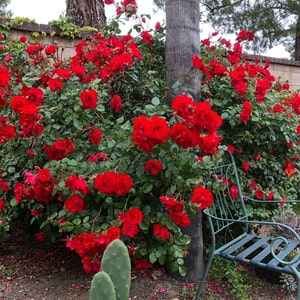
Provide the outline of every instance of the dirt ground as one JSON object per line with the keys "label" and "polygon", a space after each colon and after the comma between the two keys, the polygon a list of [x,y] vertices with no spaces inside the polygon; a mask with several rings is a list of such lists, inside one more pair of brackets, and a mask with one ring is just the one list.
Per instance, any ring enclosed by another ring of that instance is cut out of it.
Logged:
{"label": "dirt ground", "polygon": [[[90,283],[93,275],[84,273],[78,256],[61,244],[45,248],[31,240],[26,239],[25,241],[19,238],[13,238],[0,242],[0,300],[88,300]],[[163,270],[159,269],[143,273],[132,270],[132,282],[131,286],[130,299],[148,299],[152,300],[163,299],[167,300],[193,299],[198,285],[179,282],[171,278]],[[260,300],[281,300],[279,299],[291,300],[296,299],[295,294],[289,294],[283,289],[281,285],[273,284],[257,278],[253,270],[249,269],[247,276],[250,276],[250,282],[252,283],[245,286],[249,299]],[[221,282],[215,282],[208,279],[205,289],[204,294],[200,299],[207,300],[235,300],[236,298],[233,293],[233,288],[225,279]]]}

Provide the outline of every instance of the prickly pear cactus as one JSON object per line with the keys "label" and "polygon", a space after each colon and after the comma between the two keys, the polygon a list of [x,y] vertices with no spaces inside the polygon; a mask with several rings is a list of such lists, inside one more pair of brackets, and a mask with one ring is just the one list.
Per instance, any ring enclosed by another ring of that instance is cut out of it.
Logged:
{"label": "prickly pear cactus", "polygon": [[109,275],[103,271],[100,271],[94,275],[93,279],[91,283],[91,287],[89,295],[89,300],[116,300],[116,294],[114,286],[112,281]]}
{"label": "prickly pear cactus", "polygon": [[109,244],[107,248],[104,252],[103,257],[101,263],[101,269],[109,275],[114,285],[116,293],[116,300],[128,300],[130,288],[131,276],[131,265],[127,247],[125,245],[121,240],[117,239]]}

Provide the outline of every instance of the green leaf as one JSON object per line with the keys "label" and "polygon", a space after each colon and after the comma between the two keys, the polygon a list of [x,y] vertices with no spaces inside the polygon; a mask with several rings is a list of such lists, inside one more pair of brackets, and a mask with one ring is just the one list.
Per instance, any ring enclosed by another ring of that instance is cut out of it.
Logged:
{"label": "green leaf", "polygon": [[186,276],[187,272],[187,271],[186,267],[182,266],[179,266],[178,270],[181,276]]}
{"label": "green leaf", "polygon": [[148,182],[149,183],[144,184],[141,188],[144,193],[148,193],[152,190],[153,186],[153,184]]}
{"label": "green leaf", "polygon": [[79,226],[81,223],[81,219],[77,218],[78,219],[74,219],[73,222],[74,225]]}
{"label": "green leaf", "polygon": [[68,232],[73,230],[75,228],[74,224],[68,221],[66,221],[62,226],[63,230]]}

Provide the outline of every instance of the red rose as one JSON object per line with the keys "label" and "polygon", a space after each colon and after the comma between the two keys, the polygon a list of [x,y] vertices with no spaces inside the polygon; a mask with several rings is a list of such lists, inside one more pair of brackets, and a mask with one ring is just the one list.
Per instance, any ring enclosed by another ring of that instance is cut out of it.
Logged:
{"label": "red rose", "polygon": [[57,51],[57,47],[55,45],[52,45],[48,46],[46,49],[45,47],[45,51],[46,55],[52,55],[56,53]]}
{"label": "red rose", "polygon": [[108,244],[112,241],[116,239],[119,239],[120,237],[120,232],[121,232],[120,228],[116,227],[111,227],[109,228],[108,228],[106,232],[107,244]]}
{"label": "red rose", "polygon": [[194,189],[194,191],[192,197],[191,196],[192,203],[197,204],[197,208],[202,210],[210,206],[211,206],[213,199],[213,195],[211,191],[207,189],[200,186],[199,186]]}
{"label": "red rose", "polygon": [[91,89],[88,91],[82,91],[80,94],[80,98],[82,103],[82,107],[86,109],[94,109],[97,107],[98,95],[97,91]]}
{"label": "red rose", "polygon": [[68,177],[65,183],[69,187],[71,191],[77,191],[80,193],[85,195],[91,192],[91,189],[82,176],[79,176],[79,177],[75,174],[73,174]]}
{"label": "red rose", "polygon": [[92,143],[96,145],[100,144],[102,135],[103,135],[103,132],[101,130],[97,129],[94,129],[89,132],[89,138],[88,140]]}
{"label": "red rose", "polygon": [[145,165],[144,168],[144,169],[149,171],[150,174],[154,176],[158,174],[162,170],[163,166],[161,162],[157,160],[148,160]]}
{"label": "red rose", "polygon": [[94,186],[96,189],[102,193],[107,194],[114,194],[115,189],[115,185],[117,181],[117,174],[114,172],[105,172],[102,174],[98,174],[95,179]]}
{"label": "red rose", "polygon": [[185,227],[189,226],[191,221],[190,222],[189,216],[183,213],[175,212],[171,212],[169,215],[169,216],[174,222],[174,223],[178,225],[178,226]]}
{"label": "red rose", "polygon": [[51,174],[49,170],[50,169],[42,169],[38,171],[37,178],[40,181],[45,182],[49,182],[52,178]]}
{"label": "red rose", "polygon": [[67,210],[71,213],[80,212],[84,209],[85,205],[84,201],[80,196],[75,194],[75,195],[70,196],[66,201],[65,204],[66,211]]}
{"label": "red rose", "polygon": [[2,212],[5,206],[5,203],[3,199],[0,199],[0,214]]}
{"label": "red rose", "polygon": [[115,94],[110,102],[110,105],[113,110],[118,113],[121,112],[123,106],[122,103],[120,96],[116,95]]}
{"label": "red rose", "polygon": [[250,166],[248,162],[243,162],[242,165],[242,167],[246,173],[250,168]]}
{"label": "red rose", "polygon": [[62,89],[63,85],[63,83],[60,78],[50,78],[48,82],[48,85],[52,92],[53,90],[54,92],[59,90]]}
{"label": "red rose", "polygon": [[168,238],[170,234],[167,228],[168,227],[165,227],[160,224],[154,224],[153,229],[153,234],[158,237],[162,239],[166,239]]}
{"label": "red rose", "polygon": [[42,232],[38,233],[37,232],[34,236],[36,240],[36,241],[41,242],[45,241],[47,234]]}
{"label": "red rose", "polygon": [[262,200],[265,196],[263,191],[261,190],[257,190],[255,191],[255,195],[258,199]]}

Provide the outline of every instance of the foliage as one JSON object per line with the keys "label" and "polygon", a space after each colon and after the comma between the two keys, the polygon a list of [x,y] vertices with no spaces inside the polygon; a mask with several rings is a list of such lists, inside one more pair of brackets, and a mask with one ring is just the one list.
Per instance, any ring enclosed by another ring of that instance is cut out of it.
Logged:
{"label": "foliage", "polygon": [[[58,61],[56,45],[31,44],[24,36],[17,41],[11,41],[1,36],[1,52],[0,83],[1,87],[0,150],[1,230],[14,230],[12,220],[17,219],[17,226],[30,227],[38,241],[64,240],[67,246],[79,254],[86,272],[94,272],[99,270],[102,254],[113,239],[121,238],[129,248],[133,262],[138,269],[144,269],[156,264],[169,264],[171,269],[185,275],[184,259],[190,239],[180,229],[190,224],[189,216],[210,204],[213,196],[203,183],[211,168],[220,158],[216,153],[221,137],[216,133],[221,120],[208,104],[196,103],[186,95],[178,97],[172,109],[164,103],[165,85],[164,73],[163,28],[157,25],[155,30],[147,31],[139,28],[140,34],[135,40],[129,34],[119,38],[113,35],[106,29],[107,35],[95,34],[91,40],[76,44],[76,54],[68,60]],[[181,135],[181,128],[192,120],[193,124],[189,136]],[[185,109],[187,103],[195,109],[190,112]],[[198,161],[195,149],[204,159]]]}
{"label": "foliage", "polygon": [[216,282],[220,282],[225,279],[231,284],[236,299],[241,299],[246,300],[251,299],[247,295],[247,288],[253,283],[251,278],[247,276],[246,271],[247,271],[246,267],[239,264],[235,262],[229,261],[218,256],[216,257],[209,272],[209,277]]}
{"label": "foliage", "polygon": [[249,30],[255,33],[256,38],[253,44],[249,44],[249,49],[254,50],[257,54],[257,51],[262,52],[280,44],[284,44],[287,50],[295,60],[299,60],[299,52],[294,55],[295,40],[297,43],[299,31],[299,26],[298,21],[300,8],[299,1],[293,0],[277,1],[279,0],[249,1],[225,1],[217,0],[213,1],[205,0],[201,2],[207,12],[207,19],[215,29],[219,30],[223,33],[234,33],[243,30]]}
{"label": "foliage", "polygon": [[58,20],[53,20],[49,22],[49,25],[56,26],[60,29],[60,35],[67,38],[72,38],[73,40],[78,33],[79,32],[79,28],[74,24],[70,22],[68,17],[67,17],[64,13],[60,15]]}

